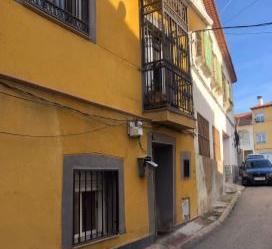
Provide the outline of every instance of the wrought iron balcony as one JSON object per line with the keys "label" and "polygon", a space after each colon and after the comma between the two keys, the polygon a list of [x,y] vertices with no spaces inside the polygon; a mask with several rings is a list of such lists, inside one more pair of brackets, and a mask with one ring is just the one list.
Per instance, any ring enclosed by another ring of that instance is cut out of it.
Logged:
{"label": "wrought iron balcony", "polygon": [[181,0],[142,0],[142,35],[144,83],[144,106],[145,110],[158,109],[165,107],[174,109],[188,115],[193,116],[193,102],[192,85],[190,71],[189,46],[189,42],[187,30],[187,11],[186,7]]}
{"label": "wrought iron balcony", "polygon": [[45,14],[54,18],[58,21],[69,26],[74,29],[88,36],[89,31],[88,18],[88,1],[82,0],[80,6],[74,6],[73,0],[58,1],[63,4],[54,4],[54,1],[44,0],[24,0],[25,4],[35,8]]}
{"label": "wrought iron balcony", "polygon": [[144,92],[144,106],[145,110],[156,109],[167,107],[174,108],[186,114],[193,115],[193,106],[192,89],[192,85],[189,78],[185,75],[177,68],[172,65],[166,60],[161,60],[149,64],[150,69],[146,69],[145,73]]}

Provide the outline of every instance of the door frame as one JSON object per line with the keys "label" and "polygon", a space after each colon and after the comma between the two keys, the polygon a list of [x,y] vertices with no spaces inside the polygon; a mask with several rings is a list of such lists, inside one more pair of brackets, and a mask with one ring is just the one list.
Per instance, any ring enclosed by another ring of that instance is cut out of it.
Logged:
{"label": "door frame", "polygon": [[[147,150],[148,156],[152,156],[152,150],[153,144],[157,143],[158,144],[171,145],[172,147],[173,176],[173,223],[172,225],[173,229],[176,224],[176,140],[175,138],[161,133],[151,132],[149,133],[148,134],[148,145]],[[148,167],[148,198],[149,220],[149,233],[156,236],[156,216],[155,209],[156,211],[155,194],[154,169],[150,167]]]}

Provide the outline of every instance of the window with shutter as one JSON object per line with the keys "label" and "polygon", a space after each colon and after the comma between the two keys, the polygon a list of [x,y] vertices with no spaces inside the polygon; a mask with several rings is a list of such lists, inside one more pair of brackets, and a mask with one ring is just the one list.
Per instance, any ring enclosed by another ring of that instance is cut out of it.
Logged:
{"label": "window with shutter", "polygon": [[210,148],[209,129],[209,122],[202,116],[198,113],[197,115],[198,131],[198,136],[199,150],[199,154],[208,157],[210,157]]}
{"label": "window with shutter", "polygon": [[216,75],[217,80],[218,88],[220,91],[222,88],[222,67],[218,59],[217,60],[217,72],[216,70],[217,76]]}
{"label": "window with shutter", "polygon": [[214,154],[214,158],[216,161],[220,161],[221,159],[221,154],[220,141],[220,137],[219,132],[213,125],[213,146]]}
{"label": "window with shutter", "polygon": [[205,56],[203,54],[203,33],[201,32],[197,32],[196,35],[196,55],[197,57],[201,57]]}
{"label": "window with shutter", "polygon": [[229,98],[232,103],[233,96],[232,89],[232,88],[231,84],[228,84],[229,92]]}
{"label": "window with shutter", "polygon": [[211,73],[212,71],[212,63],[213,65],[212,61],[213,59],[212,52],[212,43],[211,38],[208,32],[204,32],[204,41],[205,57],[205,63],[206,65],[210,71]]}

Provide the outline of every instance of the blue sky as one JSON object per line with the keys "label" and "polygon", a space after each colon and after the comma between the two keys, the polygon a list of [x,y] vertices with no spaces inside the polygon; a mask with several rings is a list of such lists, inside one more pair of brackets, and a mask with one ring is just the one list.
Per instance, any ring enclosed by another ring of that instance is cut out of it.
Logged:
{"label": "blue sky", "polygon": [[[272,101],[272,27],[272,26],[263,28],[227,30],[225,31],[228,43],[228,45],[236,71],[238,79],[234,86],[235,113],[249,111],[249,108],[257,103],[257,96],[260,95],[264,97],[264,102]],[[216,0],[217,5],[223,26],[228,26],[259,23],[266,22],[272,22],[272,17],[271,13],[272,9],[272,0]],[[256,1],[256,3],[239,14],[239,12],[251,3]],[[261,34],[258,32],[271,32],[271,33]],[[229,33],[236,33],[234,34],[227,34]]]}

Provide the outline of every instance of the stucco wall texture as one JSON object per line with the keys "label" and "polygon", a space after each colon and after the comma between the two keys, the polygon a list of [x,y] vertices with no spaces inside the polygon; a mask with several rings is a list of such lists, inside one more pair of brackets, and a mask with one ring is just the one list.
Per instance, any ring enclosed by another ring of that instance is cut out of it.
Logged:
{"label": "stucco wall texture", "polygon": [[[140,42],[139,1],[102,0],[97,1],[97,16],[96,20],[97,36],[96,44],[74,33],[29,9],[18,1],[6,0],[0,2],[0,76],[8,80],[0,80],[4,83],[22,90],[18,91],[0,84],[0,157],[1,165],[0,186],[1,190],[0,199],[0,240],[1,248],[10,249],[61,249],[61,227],[63,156],[69,154],[82,154],[89,153],[100,154],[123,159],[124,165],[125,220],[126,232],[113,238],[83,246],[88,249],[102,249],[115,247],[149,236],[148,190],[147,178],[139,178],[137,168],[137,158],[147,155],[139,146],[138,140],[129,138],[127,131],[127,119],[136,118],[143,118],[142,111],[141,54]],[[182,199],[189,197],[191,218],[195,218],[198,214],[194,143],[194,136],[167,128],[155,127],[148,120],[141,140],[143,148],[147,150],[148,132],[157,132],[174,138],[176,142],[176,225],[183,223],[182,212]],[[191,176],[188,180],[181,179],[181,170],[180,153],[186,151],[192,154]],[[97,115],[105,118],[90,118],[62,107],[50,104],[46,101],[41,101],[30,95],[21,92],[27,92],[87,113],[91,116]]]}
{"label": "stucco wall texture", "polygon": [[[125,218],[126,233],[112,239],[86,246],[86,248],[109,248],[129,242],[140,238],[149,235],[148,201],[147,178],[142,179],[138,177],[137,158],[146,155],[139,146],[137,140],[129,138],[127,134],[127,123],[121,122],[114,122],[102,119],[89,119],[77,113],[57,107],[34,101],[28,101],[0,94],[0,131],[5,131],[15,134],[23,134],[27,136],[0,134],[1,141],[0,146],[1,170],[0,184],[1,190],[0,200],[1,204],[0,227],[1,234],[0,243],[7,249],[19,248],[24,249],[35,248],[40,249],[61,248],[61,221],[63,156],[67,154],[74,154],[95,153],[124,159]],[[181,151],[193,151],[193,138],[189,135],[185,135],[163,128],[152,131],[168,135],[176,139],[176,207],[177,213],[176,224],[182,224],[182,199],[190,196],[191,204],[191,218],[197,217],[197,201],[194,154],[192,156],[192,174],[190,179],[185,181],[181,178],[180,155]],[[50,94],[46,92],[11,84],[24,90],[62,104],[68,104],[90,114],[102,114],[106,117],[122,120],[130,117],[123,114],[92,105],[80,102],[72,98]],[[147,134],[151,130],[147,128],[142,138],[143,148],[147,147]],[[0,91],[13,92],[2,87]],[[16,97],[26,97],[17,93]]]}

